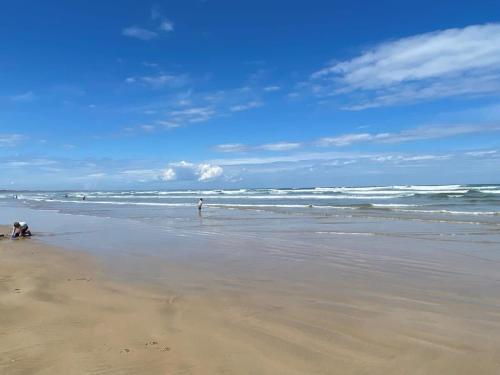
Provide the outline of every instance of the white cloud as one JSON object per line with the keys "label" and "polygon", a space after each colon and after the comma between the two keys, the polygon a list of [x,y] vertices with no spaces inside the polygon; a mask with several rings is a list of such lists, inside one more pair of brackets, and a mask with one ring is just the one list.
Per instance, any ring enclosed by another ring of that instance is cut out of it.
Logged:
{"label": "white cloud", "polygon": [[233,143],[231,144],[223,144],[217,145],[214,147],[215,151],[222,152],[242,152],[247,150],[247,146],[243,144],[239,143]]}
{"label": "white cloud", "polygon": [[276,143],[271,143],[262,145],[257,148],[269,151],[284,151],[293,150],[301,147],[302,145],[301,143],[289,142],[280,142]]}
{"label": "white cloud", "polygon": [[471,96],[478,95],[494,94],[500,92],[500,74],[494,75],[474,76],[453,80],[437,80],[434,82],[429,82],[425,87],[418,83],[409,83],[392,87],[385,90],[379,90],[375,96],[369,99],[362,100],[360,103],[344,105],[342,109],[346,110],[357,111],[372,108],[395,105],[402,103],[414,103],[425,100],[436,99],[455,96],[467,95]]}
{"label": "white cloud", "polygon": [[37,158],[33,159],[21,161],[15,161],[7,162],[6,165],[14,167],[17,166],[35,166],[39,167],[44,166],[49,166],[53,165],[58,164],[58,161],[49,159]]}
{"label": "white cloud", "polygon": [[169,84],[173,84],[177,85],[181,83],[182,82],[184,82],[185,78],[184,76],[179,76],[164,74],[159,74],[161,75],[153,76],[147,76],[141,77],[141,80],[147,84],[148,84],[154,87],[161,87]]}
{"label": "white cloud", "polygon": [[466,155],[476,157],[480,157],[497,154],[497,151],[495,150],[488,150],[486,151],[476,151],[466,152]]}
{"label": "white cloud", "polygon": [[[148,123],[156,124],[167,129],[186,126],[197,123],[207,122],[213,119],[231,116],[237,112],[259,107],[263,105],[262,101],[258,98],[260,93],[248,86],[244,86],[229,90],[222,90],[211,92],[194,92],[194,90],[186,88],[177,92],[168,92],[165,97],[152,103],[136,107],[131,110],[154,115],[157,115],[156,118],[148,119]],[[134,77],[134,83],[151,86],[155,84],[159,89],[162,85],[168,85],[168,87],[177,87],[189,84],[191,79],[186,75],[176,75],[174,79],[169,79],[163,78],[161,76],[145,77]],[[141,129],[136,126],[137,131]]]}
{"label": "white cloud", "polygon": [[276,85],[272,85],[274,86],[268,86],[264,88],[264,91],[268,92],[272,92],[277,91],[281,89],[281,87]]}
{"label": "white cloud", "polygon": [[129,27],[125,28],[122,31],[122,35],[135,38],[147,41],[155,38],[159,35],[155,32],[142,28],[134,26]]}
{"label": "white cloud", "polygon": [[174,26],[172,22],[166,19],[162,21],[160,25],[160,30],[167,32],[170,32],[174,30]]}
{"label": "white cloud", "polygon": [[180,110],[175,110],[170,112],[171,119],[170,121],[183,123],[184,122],[193,123],[204,122],[209,120],[215,116],[216,112],[214,108],[210,107],[193,107]]}
{"label": "white cloud", "polygon": [[[469,134],[479,134],[496,132],[500,132],[500,125],[496,124],[474,124],[472,125],[445,125],[423,126],[391,133],[358,133],[344,134],[332,137],[325,137],[314,141],[294,142],[286,142],[268,143],[256,146],[247,145],[242,143],[235,143],[221,144],[213,147],[213,151],[228,153],[233,153],[265,150],[278,152],[295,150],[309,146],[316,147],[339,147],[348,146],[359,143],[380,143],[391,144],[433,139],[447,138]],[[481,156],[496,153],[496,151],[480,151],[475,153],[467,154],[473,156]],[[280,157],[277,157],[277,161],[285,160]],[[248,160],[257,160],[260,158],[249,158]]]}
{"label": "white cloud", "polygon": [[154,68],[158,68],[160,64],[151,62],[146,61],[145,60],[142,64],[147,67]]}
{"label": "white cloud", "polygon": [[315,143],[320,146],[347,146],[356,143],[366,142],[383,143],[398,143],[421,140],[444,138],[468,134],[494,132],[500,131],[500,125],[457,125],[451,126],[442,125],[438,126],[425,126],[393,133],[357,133],[349,134],[333,137],[324,137]]}
{"label": "white cloud", "polygon": [[161,178],[165,181],[171,181],[176,179],[176,173],[174,169],[172,168],[167,168],[163,173]]}
{"label": "white cloud", "polygon": [[412,36],[382,43],[352,59],[334,63],[312,74],[309,87],[318,95],[323,96],[346,94],[362,98],[346,108],[356,110],[373,107],[418,101],[426,99],[460,95],[483,95],[500,92],[500,24],[485,24],[444,30]]}
{"label": "white cloud", "polygon": [[141,127],[140,128],[146,132],[152,132],[156,129],[154,125],[144,124],[139,126]]}
{"label": "white cloud", "polygon": [[159,29],[162,31],[166,32],[170,32],[174,30],[174,24],[170,20],[166,18],[158,8],[153,8],[151,11],[151,19],[155,21],[160,21]]}
{"label": "white cloud", "polygon": [[323,146],[344,146],[359,142],[368,141],[373,139],[373,135],[366,133],[356,133],[352,134],[348,134],[334,137],[327,137],[323,138],[318,141],[318,145]]}
{"label": "white cloud", "polygon": [[170,166],[184,168],[191,168],[195,167],[195,164],[185,161],[179,161],[181,162],[176,162],[170,163]]}
{"label": "white cloud", "polygon": [[223,175],[223,168],[215,164],[205,163],[195,164],[190,162],[182,161],[180,162],[170,163],[168,167],[162,172],[160,178],[165,181],[179,180],[190,181],[194,180],[201,181],[211,181]]}
{"label": "white cloud", "polygon": [[249,109],[261,107],[263,104],[262,102],[258,101],[250,101],[252,102],[247,102],[249,103],[235,105],[230,107],[230,111],[234,112],[238,112],[247,110]]}
{"label": "white cloud", "polygon": [[158,120],[160,121],[156,121],[156,123],[165,129],[173,129],[181,126],[179,125],[181,124],[172,121],[168,121]]}
{"label": "white cloud", "polygon": [[98,178],[102,178],[107,176],[107,174],[105,173],[99,172],[101,173],[92,173],[82,177],[86,178],[90,178],[93,179]]}
{"label": "white cloud", "polygon": [[37,99],[37,96],[31,91],[26,92],[21,94],[15,95],[10,96],[10,99],[15,102],[31,102]]}
{"label": "white cloud", "polygon": [[223,152],[227,153],[236,152],[244,152],[254,150],[279,151],[287,151],[296,149],[301,147],[303,144],[296,142],[279,142],[275,143],[270,143],[257,146],[251,146],[239,143],[225,144],[216,145],[213,149],[218,152]]}
{"label": "white cloud", "polygon": [[0,134],[0,147],[7,147],[16,145],[19,142],[23,139],[23,136],[19,134]]}
{"label": "white cloud", "polygon": [[130,84],[135,83],[141,83],[145,85],[149,86],[153,88],[161,88],[166,86],[175,87],[179,87],[185,85],[189,78],[185,75],[177,75],[161,73],[157,75],[152,76],[130,77],[126,78],[125,82]]}
{"label": "white cloud", "polygon": [[401,160],[406,161],[420,161],[439,160],[445,160],[449,159],[453,156],[451,155],[417,155],[415,156],[401,157]]}
{"label": "white cloud", "polygon": [[229,158],[210,160],[208,163],[224,166],[253,165],[281,163],[292,163],[304,161],[326,160],[341,159],[353,159],[361,157],[367,158],[374,156],[370,154],[348,153],[344,152],[309,152],[305,153],[296,153],[298,154],[264,157],[233,158]]}
{"label": "white cloud", "polygon": [[200,164],[198,167],[198,176],[199,176],[198,180],[201,181],[205,181],[214,179],[221,176],[223,172],[223,168],[217,165],[205,164]]}

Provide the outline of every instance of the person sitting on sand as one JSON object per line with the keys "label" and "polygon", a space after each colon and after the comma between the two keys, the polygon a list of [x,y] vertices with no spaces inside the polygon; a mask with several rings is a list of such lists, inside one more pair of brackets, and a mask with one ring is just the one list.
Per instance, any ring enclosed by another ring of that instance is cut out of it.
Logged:
{"label": "person sitting on sand", "polygon": [[11,234],[11,238],[24,237],[28,237],[32,235],[30,230],[26,222],[15,222],[13,225],[12,233]]}
{"label": "person sitting on sand", "polygon": [[200,198],[197,205],[199,211],[203,210],[202,209],[203,204],[203,200],[204,199]]}

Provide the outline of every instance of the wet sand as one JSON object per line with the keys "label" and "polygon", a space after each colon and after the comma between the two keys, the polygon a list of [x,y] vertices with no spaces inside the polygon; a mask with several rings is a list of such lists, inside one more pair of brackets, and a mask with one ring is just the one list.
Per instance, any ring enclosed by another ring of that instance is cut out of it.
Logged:
{"label": "wet sand", "polygon": [[[460,263],[452,254],[444,261],[441,254],[419,253],[373,248],[372,252],[346,250],[333,243],[323,255],[328,262],[306,263],[307,254],[295,251],[295,256],[279,266],[275,263],[246,274],[231,271],[231,263],[215,278],[204,280],[203,274],[153,259],[158,273],[164,276],[156,282],[126,282],[111,278],[103,264],[89,254],[58,249],[33,239],[14,241],[3,239],[0,243],[0,374],[413,374],[498,374],[500,366],[500,297],[498,264],[471,257]],[[174,280],[179,278],[194,279],[190,288],[188,279],[180,289]],[[244,244],[233,242],[235,250]]]}

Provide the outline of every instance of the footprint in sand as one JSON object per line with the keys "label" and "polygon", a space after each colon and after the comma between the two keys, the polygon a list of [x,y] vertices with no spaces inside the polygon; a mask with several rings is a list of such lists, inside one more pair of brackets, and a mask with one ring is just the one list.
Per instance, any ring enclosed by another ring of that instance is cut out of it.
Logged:
{"label": "footprint in sand", "polygon": [[[157,341],[150,341],[145,343],[145,346],[155,346],[159,344],[159,342]],[[165,352],[170,351],[170,347],[162,347],[157,349],[160,351],[161,351]]]}
{"label": "footprint in sand", "polygon": [[12,291],[15,293],[21,293],[21,289],[17,288]]}
{"label": "footprint in sand", "polygon": [[121,350],[120,349],[120,353],[129,353],[130,351],[130,349],[126,348],[125,348]]}

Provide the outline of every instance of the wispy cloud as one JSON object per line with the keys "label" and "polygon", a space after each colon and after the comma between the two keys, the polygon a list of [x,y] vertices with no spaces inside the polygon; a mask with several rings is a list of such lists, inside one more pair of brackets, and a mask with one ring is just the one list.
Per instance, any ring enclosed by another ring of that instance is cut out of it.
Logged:
{"label": "wispy cloud", "polygon": [[31,102],[37,99],[37,96],[31,91],[29,91],[24,93],[10,96],[10,99],[15,102]]}
{"label": "wispy cloud", "polygon": [[263,106],[263,103],[259,101],[251,101],[251,102],[235,105],[230,107],[230,111],[235,112],[245,111],[246,110],[256,108]]}
{"label": "wispy cloud", "polygon": [[155,130],[155,126],[154,125],[144,124],[139,126],[141,127],[140,128],[146,132],[151,132]]}
{"label": "wispy cloud", "polygon": [[466,152],[466,156],[467,155],[475,157],[481,157],[493,155],[497,154],[498,151],[496,150],[482,150],[480,151],[474,151]]}
{"label": "wispy cloud", "polygon": [[231,153],[236,152],[243,152],[248,150],[248,146],[245,145],[240,143],[232,143],[230,144],[223,144],[217,145],[214,147],[214,151]]}
{"label": "wispy cloud", "polygon": [[174,30],[174,24],[170,21],[166,19],[162,21],[160,25],[160,30],[167,32],[170,32]]}
{"label": "wispy cloud", "polygon": [[59,163],[57,162],[59,161],[49,159],[35,158],[36,159],[22,160],[15,160],[7,161],[3,163],[4,166],[14,168],[21,167],[34,166],[38,167],[45,166],[51,166]]}
{"label": "wispy cloud", "polygon": [[348,134],[332,137],[325,137],[317,141],[317,145],[322,146],[347,146],[356,143],[368,142],[379,143],[399,143],[422,140],[445,138],[462,135],[479,133],[496,132],[500,131],[500,125],[482,125],[460,125],[448,126],[444,125],[436,126],[427,126],[391,133],[356,133]]}
{"label": "wispy cloud", "polygon": [[364,142],[372,140],[375,137],[371,134],[367,133],[354,133],[352,134],[348,134],[332,137],[326,137],[319,140],[317,144],[321,146],[345,146],[349,145],[353,143]]}
{"label": "wispy cloud", "polygon": [[289,151],[307,147],[343,147],[361,143],[373,143],[392,144],[435,139],[448,138],[462,135],[500,132],[500,125],[496,124],[466,124],[462,125],[434,125],[422,126],[397,132],[389,132],[371,133],[365,132],[345,134],[313,140],[306,140],[302,142],[287,142],[287,141],[257,145],[250,145],[239,143],[220,144],[213,147],[213,151],[228,153],[237,153],[255,151]]}
{"label": "wispy cloud", "polygon": [[155,32],[150,30],[134,26],[129,26],[131,27],[124,28],[122,31],[122,35],[135,38],[146,41],[153,39],[157,37],[158,37],[158,33]]}
{"label": "wispy cloud", "polygon": [[428,99],[462,95],[486,95],[500,92],[500,24],[493,23],[444,30],[422,34],[381,43],[350,60],[335,62],[312,74],[308,85],[317,96],[346,95],[351,103],[346,105],[346,109],[357,110],[374,107],[415,102]]}
{"label": "wispy cloud", "polygon": [[152,62],[144,61],[142,64],[147,67],[152,68],[158,68],[160,64]]}
{"label": "wispy cloud", "polygon": [[180,124],[185,123],[194,123],[205,122],[216,116],[217,112],[213,107],[208,106],[204,107],[192,107],[184,109],[178,110],[174,110],[169,113],[170,117],[172,123],[176,123]]}
{"label": "wispy cloud", "polygon": [[159,30],[166,32],[171,32],[174,30],[174,26],[173,22],[163,15],[161,11],[156,7],[153,7],[151,11],[151,19],[155,21],[160,21]]}
{"label": "wispy cloud", "polygon": [[125,82],[129,84],[139,83],[156,89],[166,87],[173,87],[177,88],[185,85],[188,81],[188,76],[184,74],[177,75],[171,74],[161,73],[156,75],[135,77],[129,77],[125,79]]}
{"label": "wispy cloud", "polygon": [[[187,126],[191,124],[207,122],[217,118],[227,117],[239,112],[251,110],[265,105],[259,95],[262,91],[247,86],[239,87],[234,89],[204,92],[196,92],[188,86],[191,82],[185,75],[181,75],[172,80],[160,79],[160,82],[177,88],[182,86],[182,90],[173,90],[157,102],[135,108],[133,110],[149,116],[146,122],[159,128],[169,129]],[[130,77],[125,81],[131,84],[140,83],[149,85],[154,83],[142,77]],[[127,130],[127,134],[132,134],[136,130],[141,130],[140,126],[134,126]]]}
{"label": "wispy cloud", "polygon": [[451,154],[436,155],[434,154],[412,155],[404,155],[392,154],[386,155],[376,156],[369,158],[372,161],[384,163],[387,162],[395,163],[404,162],[416,162],[427,161],[448,160],[454,156]]}
{"label": "wispy cloud", "polygon": [[270,151],[287,151],[296,149],[301,147],[302,145],[301,143],[291,142],[279,142],[275,143],[271,143],[262,145],[258,147],[260,149]]}
{"label": "wispy cloud", "polygon": [[214,151],[228,153],[234,153],[254,151],[264,150],[267,151],[288,151],[297,149],[303,146],[302,144],[297,142],[278,142],[274,143],[270,143],[254,146],[247,145],[239,143],[221,144],[213,147]]}
{"label": "wispy cloud", "polygon": [[0,134],[0,147],[10,147],[14,146],[18,143],[23,139],[23,136],[19,134]]}
{"label": "wispy cloud", "polygon": [[282,88],[280,86],[274,85],[272,86],[270,86],[264,87],[264,91],[267,92],[271,92],[278,91]]}

